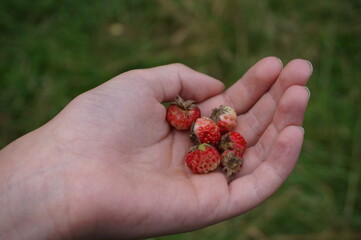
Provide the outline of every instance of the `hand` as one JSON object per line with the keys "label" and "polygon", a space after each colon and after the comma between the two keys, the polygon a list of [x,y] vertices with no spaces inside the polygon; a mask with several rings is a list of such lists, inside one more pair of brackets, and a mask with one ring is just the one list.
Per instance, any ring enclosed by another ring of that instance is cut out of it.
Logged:
{"label": "hand", "polygon": [[[221,82],[182,65],[175,64],[143,70],[136,70],[124,73],[96,88],[77,97],[49,123],[14,142],[0,152],[0,189],[2,204],[8,203],[7,211],[0,216],[0,233],[11,232],[12,236],[24,236],[37,238],[98,237],[141,238],[188,231],[204,227],[241,214],[253,208],[268,198],[285,180],[294,168],[299,155],[303,139],[302,121],[310,93],[304,86],[313,71],[305,60],[292,60],[284,69],[276,57],[268,57],[258,62],[233,86],[225,91]],[[187,99],[193,99],[199,104],[203,116],[209,116],[212,109],[222,104],[232,106],[239,115],[237,129],[245,138],[249,144],[242,169],[232,182],[228,182],[225,174],[219,171],[203,175],[192,174],[183,162],[190,144],[189,133],[173,130],[165,120],[166,109],[161,103],[173,100],[178,94]]]}

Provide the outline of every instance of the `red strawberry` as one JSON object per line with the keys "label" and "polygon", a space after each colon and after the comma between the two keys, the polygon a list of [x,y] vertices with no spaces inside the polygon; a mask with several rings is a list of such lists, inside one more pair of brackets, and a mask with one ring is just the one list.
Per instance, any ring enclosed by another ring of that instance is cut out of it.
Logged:
{"label": "red strawberry", "polygon": [[232,149],[237,150],[242,154],[243,154],[247,146],[247,142],[246,141],[242,136],[242,135],[237,132],[230,132],[223,135],[219,144],[219,146],[220,150],[224,151],[229,149],[234,150]]}
{"label": "red strawberry", "polygon": [[220,140],[221,138],[221,134],[218,126],[211,119],[206,117],[202,117],[197,119],[196,120],[192,126],[191,131],[191,138],[196,144],[207,143],[212,145],[216,145]]}
{"label": "red strawberry", "polygon": [[237,119],[237,115],[234,109],[228,106],[224,106],[222,105],[218,108],[213,110],[212,114],[210,118],[215,122],[216,122],[219,127],[222,134],[223,134],[232,130],[236,125]]}
{"label": "red strawberry", "polygon": [[185,130],[190,128],[192,124],[196,119],[200,117],[201,113],[199,108],[195,105],[193,100],[185,100],[179,96],[177,96],[174,102],[168,107],[166,117],[167,121],[174,127],[179,130]]}
{"label": "red strawberry", "polygon": [[220,155],[215,147],[205,143],[192,147],[189,152],[186,158],[186,163],[187,165],[193,173],[204,174],[202,173],[207,173],[216,169],[220,163],[221,159]]}
{"label": "red strawberry", "polygon": [[228,149],[223,152],[221,156],[221,165],[224,172],[225,170],[227,178],[233,174],[238,173],[243,162],[243,159],[241,151]]}

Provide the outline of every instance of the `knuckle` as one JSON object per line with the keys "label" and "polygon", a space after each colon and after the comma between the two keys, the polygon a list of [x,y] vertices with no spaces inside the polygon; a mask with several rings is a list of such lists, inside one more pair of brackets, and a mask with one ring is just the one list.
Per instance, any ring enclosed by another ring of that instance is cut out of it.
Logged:
{"label": "knuckle", "polygon": [[184,64],[182,63],[174,63],[167,65],[177,70],[178,71],[182,71],[189,70],[190,68]]}

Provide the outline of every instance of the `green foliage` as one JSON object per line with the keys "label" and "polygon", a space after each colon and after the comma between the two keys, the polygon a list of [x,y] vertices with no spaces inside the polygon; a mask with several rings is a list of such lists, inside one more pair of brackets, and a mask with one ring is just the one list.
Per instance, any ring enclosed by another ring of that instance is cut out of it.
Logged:
{"label": "green foliage", "polygon": [[361,160],[361,89],[361,2],[357,0],[340,1],[280,0],[261,1],[231,0],[217,1],[169,0],[108,1],[1,0],[0,8],[0,146],[4,146],[13,140],[43,124],[54,116],[75,96],[98,85],[122,72],[132,69],[150,67],[173,62],[181,62],[224,81],[227,86],[231,85],[254,63],[265,56],[274,55],[280,57],[285,63],[294,58],[308,59],[313,63],[314,73],[309,85],[312,94],[304,125],[306,130],[305,142],[299,163],[294,173],[280,190],[264,204],[243,216],[194,232],[165,237],[163,239],[353,239],[360,237],[361,215],[361,195],[360,190]]}

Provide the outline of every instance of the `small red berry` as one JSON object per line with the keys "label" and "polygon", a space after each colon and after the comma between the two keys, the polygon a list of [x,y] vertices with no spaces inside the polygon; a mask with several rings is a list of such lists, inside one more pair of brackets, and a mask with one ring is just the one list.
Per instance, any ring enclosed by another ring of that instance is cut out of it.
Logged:
{"label": "small red berry", "polygon": [[221,159],[220,155],[216,148],[208,144],[204,143],[197,146],[192,147],[189,152],[186,158],[186,163],[190,170],[194,173],[200,174],[207,173],[216,169],[220,163]]}
{"label": "small red berry", "polygon": [[222,134],[223,134],[230,131],[236,126],[237,120],[237,115],[234,109],[228,106],[224,106],[222,104],[219,108],[213,109],[212,114],[210,118],[218,125]]}
{"label": "small red berry", "polygon": [[237,150],[242,154],[243,154],[247,146],[247,143],[243,136],[237,132],[230,132],[223,135],[219,144],[219,146],[220,150],[224,151],[229,149],[234,150],[232,149]]}
{"label": "small red berry", "polygon": [[221,138],[221,135],[219,127],[211,119],[206,117],[201,117],[203,118],[198,118],[194,123],[191,128],[191,138],[196,144],[207,143],[213,145],[217,145]]}
{"label": "small red berry", "polygon": [[241,151],[228,149],[223,152],[221,156],[221,162],[222,170],[226,172],[226,176],[228,177],[231,176],[231,175],[239,172],[242,165],[243,161],[242,153],[240,152]]}
{"label": "small red berry", "polygon": [[177,96],[177,97],[173,103],[169,106],[167,110],[166,117],[167,121],[174,127],[179,130],[186,130],[190,128],[192,124],[196,119],[200,117],[201,113],[199,108],[195,105],[193,100],[185,100],[179,96]]}

